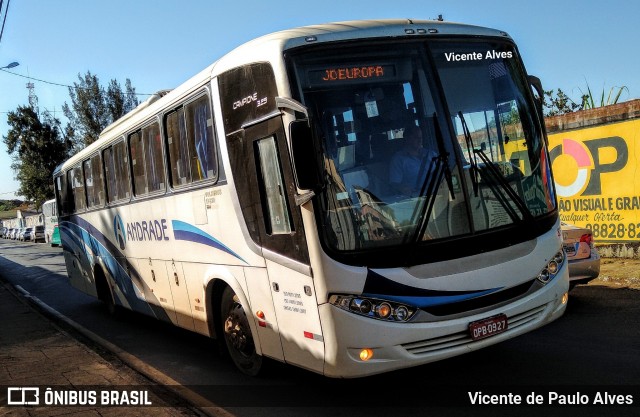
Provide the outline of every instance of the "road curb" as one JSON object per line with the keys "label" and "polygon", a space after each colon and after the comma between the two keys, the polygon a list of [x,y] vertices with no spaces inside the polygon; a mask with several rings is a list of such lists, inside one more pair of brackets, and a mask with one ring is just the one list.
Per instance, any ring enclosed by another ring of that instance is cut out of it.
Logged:
{"label": "road curb", "polygon": [[30,306],[48,320],[57,330],[70,337],[78,339],[57,325],[56,321],[62,322],[98,346],[114,355],[127,366],[136,372],[144,376],[151,381],[160,385],[192,406],[192,411],[210,417],[234,417],[232,414],[176,381],[157,369],[149,365],[105,339],[72,320],[51,307],[19,285],[13,285],[5,281],[0,275],[0,284],[15,295],[20,301]]}

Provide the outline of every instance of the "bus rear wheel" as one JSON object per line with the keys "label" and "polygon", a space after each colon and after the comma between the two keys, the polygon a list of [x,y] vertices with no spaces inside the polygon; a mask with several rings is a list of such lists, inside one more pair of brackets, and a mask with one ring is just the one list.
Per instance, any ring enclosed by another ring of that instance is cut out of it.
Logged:
{"label": "bus rear wheel", "polygon": [[221,316],[223,336],[228,353],[234,363],[239,370],[247,375],[254,376],[259,373],[262,366],[262,356],[257,353],[246,313],[241,305],[237,296],[230,287],[226,287],[223,293],[221,303]]}

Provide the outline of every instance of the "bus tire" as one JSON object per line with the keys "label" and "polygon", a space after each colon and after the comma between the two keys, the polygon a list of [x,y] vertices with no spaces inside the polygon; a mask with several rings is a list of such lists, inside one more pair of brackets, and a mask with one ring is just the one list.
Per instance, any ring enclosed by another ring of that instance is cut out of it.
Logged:
{"label": "bus tire", "polygon": [[255,376],[260,372],[262,365],[262,356],[257,353],[246,313],[239,301],[237,296],[230,287],[226,287],[223,292],[221,299],[221,323],[222,337],[228,353],[234,363],[239,370],[246,375]]}

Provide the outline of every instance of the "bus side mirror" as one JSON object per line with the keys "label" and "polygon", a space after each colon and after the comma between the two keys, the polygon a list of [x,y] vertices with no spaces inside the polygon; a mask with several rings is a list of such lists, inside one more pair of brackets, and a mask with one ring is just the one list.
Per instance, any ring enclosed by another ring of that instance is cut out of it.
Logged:
{"label": "bus side mirror", "polygon": [[541,115],[542,115],[543,111],[544,95],[544,91],[541,82],[539,78],[535,76],[529,75],[528,78],[530,84],[535,90],[537,97],[534,95],[535,100]]}
{"label": "bus side mirror", "polygon": [[297,185],[299,189],[312,191],[318,189],[320,184],[320,179],[317,161],[317,155],[313,141],[311,128],[308,119],[300,119],[292,122],[289,126],[289,131],[291,143],[292,155]]}

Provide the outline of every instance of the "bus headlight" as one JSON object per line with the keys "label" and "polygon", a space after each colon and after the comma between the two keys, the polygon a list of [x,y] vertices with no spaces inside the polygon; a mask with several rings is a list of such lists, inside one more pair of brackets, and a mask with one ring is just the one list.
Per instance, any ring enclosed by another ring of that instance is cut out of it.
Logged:
{"label": "bus headlight", "polygon": [[337,307],[350,312],[375,319],[397,322],[406,322],[414,315],[415,309],[402,304],[390,301],[350,295],[331,295],[329,299],[329,303]]}
{"label": "bus headlight", "polygon": [[400,321],[406,321],[410,315],[411,314],[407,307],[401,305],[397,308],[396,309],[394,313],[396,318]]}
{"label": "bus headlight", "polygon": [[557,252],[539,274],[537,278],[541,283],[545,284],[553,280],[561,268],[565,260],[564,250]]}

